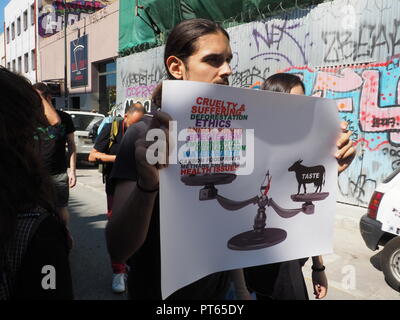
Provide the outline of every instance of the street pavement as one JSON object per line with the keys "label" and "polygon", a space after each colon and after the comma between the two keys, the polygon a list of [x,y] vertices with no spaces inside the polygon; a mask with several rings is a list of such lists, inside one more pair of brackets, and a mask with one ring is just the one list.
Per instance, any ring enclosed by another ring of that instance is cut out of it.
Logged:
{"label": "street pavement", "polygon": [[[334,253],[323,257],[326,268],[326,274],[329,282],[327,300],[400,300],[400,293],[394,290],[386,284],[383,273],[379,270],[379,260],[380,250],[374,252],[367,248],[361,236],[359,229],[359,223],[361,216],[365,214],[368,209],[338,203],[335,219],[334,242]],[[313,299],[313,291],[311,277],[311,260],[310,258],[303,269],[310,298]]]}
{"label": "street pavement", "polygon": [[101,174],[95,169],[77,169],[77,184],[70,192],[69,208],[70,212],[70,227],[74,240],[74,247],[70,253],[71,271],[73,280],[74,296],[76,300],[126,300],[125,294],[114,294],[111,289],[112,271],[109,258],[107,252],[104,231],[107,219],[106,216],[106,199]]}
{"label": "street pavement", "polygon": [[[77,184],[75,188],[71,189],[69,207],[71,215],[70,228],[73,234],[75,244],[70,256],[75,298],[79,300],[121,300],[126,299],[126,294],[114,294],[111,290],[111,269],[105,243],[104,230],[106,223],[106,199],[101,174],[96,168],[89,167],[77,170]],[[379,266],[379,252],[373,252],[366,247],[359,231],[359,220],[367,209],[338,203],[335,224],[334,253],[323,257],[329,282],[328,296],[324,300],[400,300],[400,293],[390,288],[386,283],[382,272],[378,270]],[[314,300],[311,277],[311,258],[303,268],[310,299]]]}

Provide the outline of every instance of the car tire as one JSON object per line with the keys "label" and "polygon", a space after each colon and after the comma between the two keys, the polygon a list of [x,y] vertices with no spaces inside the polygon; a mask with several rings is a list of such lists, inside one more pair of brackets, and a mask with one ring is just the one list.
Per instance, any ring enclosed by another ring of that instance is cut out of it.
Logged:
{"label": "car tire", "polygon": [[400,292],[400,237],[396,237],[387,242],[382,251],[381,256],[381,263],[382,271],[384,274],[386,282],[396,291]]}

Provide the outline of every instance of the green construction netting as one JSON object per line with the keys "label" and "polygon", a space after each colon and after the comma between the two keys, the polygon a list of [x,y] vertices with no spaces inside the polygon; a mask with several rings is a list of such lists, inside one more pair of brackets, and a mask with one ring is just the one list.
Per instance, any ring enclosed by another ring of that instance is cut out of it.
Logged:
{"label": "green construction netting", "polygon": [[225,27],[249,22],[280,13],[285,10],[313,5],[324,2],[323,0],[210,0],[138,0],[139,5],[144,9],[138,9],[139,16],[135,16],[136,0],[120,0],[120,22],[119,51],[122,56],[135,52],[142,51],[160,44],[168,33],[176,24],[185,19],[196,18],[205,18],[219,22]]}
{"label": "green construction netting", "polygon": [[135,15],[135,7],[136,5],[134,0],[120,0],[119,17],[119,51],[123,52],[132,48],[141,46],[143,50],[147,48],[158,44],[153,30],[148,24],[151,24],[148,18],[145,15],[142,19],[136,16]]}

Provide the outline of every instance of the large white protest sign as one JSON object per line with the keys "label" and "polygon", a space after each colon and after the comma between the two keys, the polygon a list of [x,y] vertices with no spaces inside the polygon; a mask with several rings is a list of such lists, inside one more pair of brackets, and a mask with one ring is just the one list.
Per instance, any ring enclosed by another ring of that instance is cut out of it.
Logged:
{"label": "large white protest sign", "polygon": [[337,150],[335,142],[339,134],[339,120],[335,103],[326,99],[261,91],[188,81],[163,81],[162,109],[171,115],[177,126],[174,132],[177,136],[171,158],[174,163],[160,173],[160,214],[162,294],[164,299],[175,291],[209,274],[219,271],[303,258],[332,252],[334,214],[336,206],[337,163],[333,155]]}

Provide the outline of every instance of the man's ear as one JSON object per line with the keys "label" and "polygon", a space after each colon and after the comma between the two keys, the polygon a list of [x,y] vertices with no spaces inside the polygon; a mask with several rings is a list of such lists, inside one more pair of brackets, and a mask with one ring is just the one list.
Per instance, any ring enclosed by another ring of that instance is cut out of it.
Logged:
{"label": "man's ear", "polygon": [[168,69],[171,75],[175,78],[179,80],[182,80],[185,74],[186,69],[184,64],[183,61],[175,56],[171,56],[167,58],[166,63]]}

